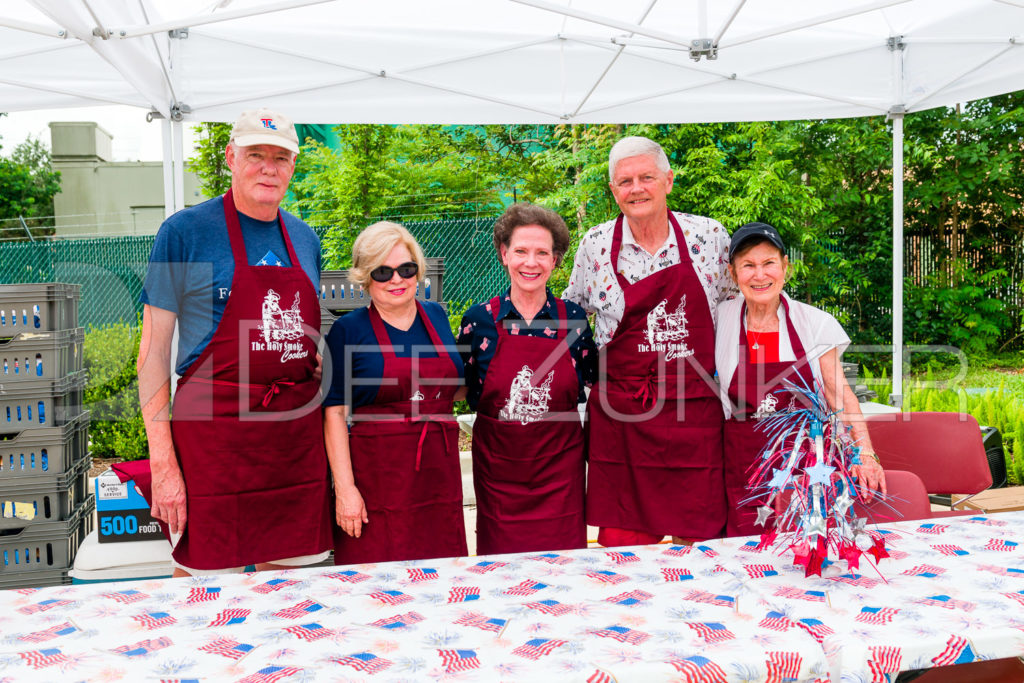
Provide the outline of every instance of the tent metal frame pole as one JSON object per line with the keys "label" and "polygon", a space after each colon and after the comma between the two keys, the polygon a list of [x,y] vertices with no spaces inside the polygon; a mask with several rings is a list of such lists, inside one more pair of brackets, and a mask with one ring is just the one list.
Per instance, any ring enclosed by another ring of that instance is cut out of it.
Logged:
{"label": "tent metal frame pole", "polygon": [[153,24],[120,27],[112,30],[112,36],[121,39],[128,39],[183,28],[193,28],[197,26],[224,22],[230,20],[300,8],[313,5],[336,1],[334,0],[287,0],[287,1],[238,10],[231,10],[208,14],[185,17]]}
{"label": "tent metal frame pole", "polygon": [[184,209],[184,169],[183,148],[184,144],[183,125],[181,121],[171,121],[172,141],[174,157],[173,168],[174,210],[176,212]]}
{"label": "tent metal frame pole", "polygon": [[904,254],[904,224],[903,189],[904,167],[903,151],[904,139],[904,114],[894,113],[890,115],[893,125],[893,294],[892,310],[893,328],[893,360],[892,391],[890,395],[890,404],[900,409],[903,405],[903,363],[904,359],[903,338]]}
{"label": "tent metal frame pole", "polygon": [[174,184],[172,128],[170,119],[165,118],[160,120],[161,126],[163,149],[163,174],[165,218],[169,218],[175,211],[174,207],[175,197]]}

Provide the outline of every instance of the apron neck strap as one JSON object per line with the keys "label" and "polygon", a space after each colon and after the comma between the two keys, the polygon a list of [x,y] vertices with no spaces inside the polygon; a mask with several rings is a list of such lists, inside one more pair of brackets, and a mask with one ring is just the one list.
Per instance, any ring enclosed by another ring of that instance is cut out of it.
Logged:
{"label": "apron neck strap", "polygon": [[[396,357],[392,343],[384,325],[384,321],[372,301],[369,307],[369,316],[376,340],[382,354],[387,358],[392,358]],[[422,322],[427,331],[431,341],[439,356],[449,356],[440,337],[418,298],[415,302],[418,317]]]}
{"label": "apron neck strap", "polygon": [[[240,224],[239,214],[233,198],[233,189],[229,188],[223,197],[223,205],[230,243],[236,268],[248,266],[248,259]],[[301,267],[283,221],[283,215],[278,208],[277,215],[277,221],[287,252],[291,267]]]}
{"label": "apron neck strap", "polygon": [[[613,231],[610,263],[621,288],[626,289],[630,284],[618,267],[618,260],[622,243],[624,220],[624,216],[621,212],[617,217]],[[666,210],[670,228],[675,235],[681,264],[688,264],[690,260],[681,228],[671,210]]]}

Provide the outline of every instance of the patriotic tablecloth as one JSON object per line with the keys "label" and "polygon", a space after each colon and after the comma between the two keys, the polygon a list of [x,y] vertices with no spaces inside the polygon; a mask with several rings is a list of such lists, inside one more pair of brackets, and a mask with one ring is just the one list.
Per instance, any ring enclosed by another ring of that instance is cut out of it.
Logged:
{"label": "patriotic tablecloth", "polygon": [[843,575],[833,566],[823,578],[807,578],[783,556],[754,550],[750,539],[726,539],[692,547],[665,545],[294,570],[234,576],[83,585],[0,592],[0,680],[133,681],[181,680],[269,682],[370,680],[537,681],[883,681],[889,672],[1024,653],[1024,553],[1016,545],[1024,535],[1024,512],[929,522],[898,523],[876,531],[886,537],[892,556],[880,562],[886,584],[869,565],[862,573]]}

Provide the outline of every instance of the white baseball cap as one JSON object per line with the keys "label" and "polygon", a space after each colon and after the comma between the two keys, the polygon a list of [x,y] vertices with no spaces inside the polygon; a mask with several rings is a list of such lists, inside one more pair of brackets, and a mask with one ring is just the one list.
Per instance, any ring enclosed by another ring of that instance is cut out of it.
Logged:
{"label": "white baseball cap", "polygon": [[296,154],[300,151],[297,134],[293,123],[291,119],[279,113],[266,108],[244,111],[235,122],[231,132],[230,140],[239,146],[244,147],[259,145],[272,145],[284,148]]}

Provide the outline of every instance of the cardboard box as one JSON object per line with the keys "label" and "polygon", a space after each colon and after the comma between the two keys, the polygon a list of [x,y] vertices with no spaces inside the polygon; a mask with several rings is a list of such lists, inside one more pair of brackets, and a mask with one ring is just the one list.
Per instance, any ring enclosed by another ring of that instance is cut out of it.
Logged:
{"label": "cardboard box", "polygon": [[158,522],[151,517],[150,508],[132,480],[122,483],[114,472],[107,471],[96,478],[95,489],[98,541],[102,543],[112,543],[156,540],[164,538]]}

